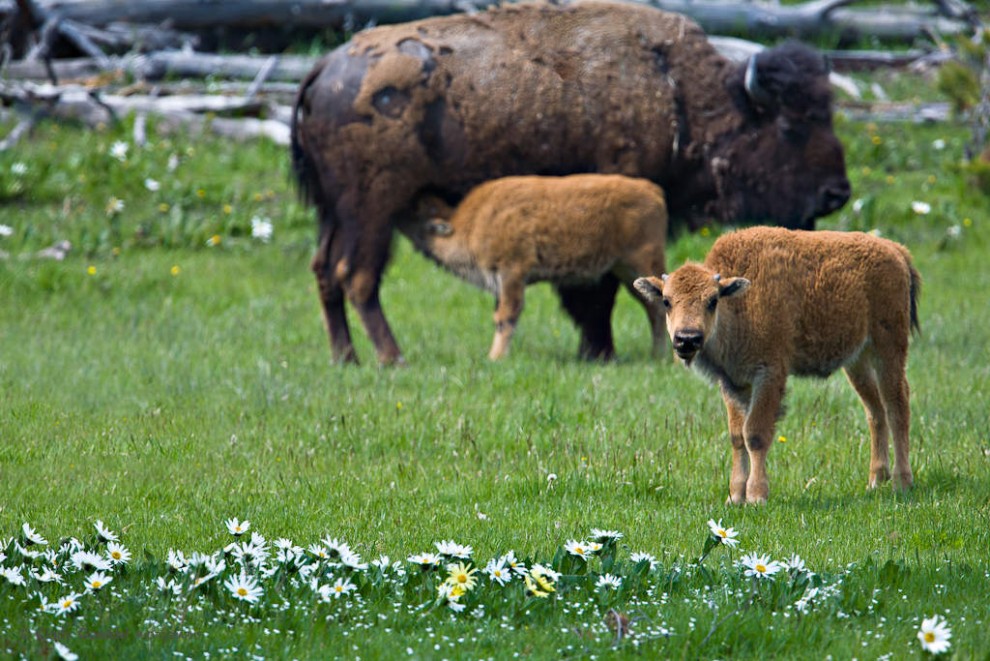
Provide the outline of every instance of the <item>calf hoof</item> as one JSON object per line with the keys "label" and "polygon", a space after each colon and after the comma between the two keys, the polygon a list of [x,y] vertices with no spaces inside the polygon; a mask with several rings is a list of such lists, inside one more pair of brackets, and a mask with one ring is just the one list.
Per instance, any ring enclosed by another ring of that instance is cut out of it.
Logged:
{"label": "calf hoof", "polygon": [[880,485],[890,480],[890,473],[888,467],[883,467],[871,470],[871,473],[868,485],[868,489],[874,489]]}
{"label": "calf hoof", "polygon": [[909,472],[904,473],[900,473],[895,476],[894,484],[899,490],[904,491],[910,490],[913,486],[913,475]]}

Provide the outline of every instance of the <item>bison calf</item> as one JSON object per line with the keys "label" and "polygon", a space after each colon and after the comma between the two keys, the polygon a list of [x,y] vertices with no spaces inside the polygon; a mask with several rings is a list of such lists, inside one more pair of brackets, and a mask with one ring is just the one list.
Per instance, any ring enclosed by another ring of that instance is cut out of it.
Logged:
{"label": "bison calf", "polygon": [[417,248],[463,279],[494,293],[497,301],[494,319],[496,330],[488,357],[494,360],[504,356],[524,305],[524,286],[539,281],[570,284],[598,281],[610,274],[622,281],[647,310],[652,330],[654,353],[662,353],[664,342],[663,313],[647,303],[632,285],[636,277],[663,271],[667,216],[664,192],[650,181],[617,175],[574,175],[566,177],[512,176],[487,182],[473,189],[454,210],[432,195],[420,199],[417,220],[399,225]]}
{"label": "bison calf", "polygon": [[765,464],[789,374],[826,377],[841,367],[864,403],[871,434],[870,488],[889,479],[888,432],[892,433],[895,452],[894,472],[897,485],[905,489],[913,483],[909,460],[909,388],[905,372],[910,331],[917,328],[917,301],[921,282],[907,249],[895,242],[860,233],[794,231],[760,227],[727,234],[716,242],[703,264],[688,263],[669,275],[637,279],[635,286],[646,298],[662,300],[675,353],[688,365],[695,365],[719,384],[726,405],[733,452],[729,500],[733,503],[765,501],[769,492]]}

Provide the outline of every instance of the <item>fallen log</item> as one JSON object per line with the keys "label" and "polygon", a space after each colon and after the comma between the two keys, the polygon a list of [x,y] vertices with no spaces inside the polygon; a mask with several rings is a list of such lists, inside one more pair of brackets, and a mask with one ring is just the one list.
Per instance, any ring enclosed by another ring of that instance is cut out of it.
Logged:
{"label": "fallen log", "polygon": [[[476,11],[498,4],[498,0],[228,0],[222,2],[204,2],[200,0],[34,0],[45,12],[97,27],[120,21],[136,24],[159,24],[167,21],[178,30],[201,31],[222,27],[240,31],[283,29],[290,34],[294,30],[356,29],[368,24],[401,22],[465,11]],[[969,30],[977,14],[962,0],[934,0],[928,10],[913,6],[875,6],[868,9],[846,9],[854,0],[814,0],[796,5],[784,5],[774,2],[739,2],[711,0],[627,0],[689,15],[711,34],[730,33],[764,37],[809,36],[835,32],[849,38],[870,37],[908,41],[924,37],[932,32],[943,34],[959,34]],[[14,0],[0,0],[0,15],[10,15],[14,9]]]}

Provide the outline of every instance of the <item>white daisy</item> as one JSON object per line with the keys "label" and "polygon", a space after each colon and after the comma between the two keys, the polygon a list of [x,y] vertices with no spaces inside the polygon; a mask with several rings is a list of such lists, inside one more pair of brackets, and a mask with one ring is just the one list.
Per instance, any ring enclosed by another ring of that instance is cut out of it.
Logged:
{"label": "white daisy", "polygon": [[911,206],[912,210],[915,214],[922,215],[927,215],[931,210],[931,205],[925,202],[921,201],[912,201]]}
{"label": "white daisy", "polygon": [[447,606],[452,610],[456,612],[462,612],[467,606],[458,600],[465,594],[465,590],[462,586],[447,582],[443,582],[437,587],[438,595],[438,601],[446,601]]}
{"label": "white daisy", "polygon": [[344,566],[354,570],[362,571],[368,568],[368,564],[361,562],[360,556],[353,552],[349,551],[341,555],[340,561]]}
{"label": "white daisy", "polygon": [[950,647],[951,630],[946,620],[938,615],[936,615],[931,618],[924,619],[918,632],[917,636],[922,646],[923,650],[936,655],[946,652]]}
{"label": "white daisy", "polygon": [[514,551],[511,550],[504,554],[500,560],[502,562],[513,572],[521,576],[528,575],[529,571],[521,561],[516,558]]}
{"label": "white daisy", "polygon": [[0,236],[11,236],[13,233],[13,228],[4,224],[0,224]]}
{"label": "white daisy", "polygon": [[569,554],[580,558],[584,560],[587,560],[590,553],[589,546],[589,542],[585,541],[569,540],[565,543],[564,548]]}
{"label": "white daisy", "polygon": [[744,568],[744,572],[745,576],[758,578],[760,579],[771,578],[782,568],[779,562],[769,560],[769,555],[760,555],[753,553],[742,557],[739,561],[739,565]]}
{"label": "white daisy", "polygon": [[656,558],[651,554],[643,552],[636,552],[631,554],[630,560],[634,565],[644,561],[649,563],[649,566],[651,570],[655,568],[657,564]]}
{"label": "white daisy", "polygon": [[320,597],[322,601],[329,602],[331,598],[338,599],[342,596],[345,596],[352,591],[356,590],[356,586],[347,578],[338,577],[333,585],[323,585],[319,590]]}
{"label": "white daisy", "polygon": [[181,593],[181,586],[176,583],[173,578],[166,581],[164,577],[160,576],[156,578],[156,585],[160,592],[169,594],[173,596],[179,596]]}
{"label": "white daisy", "polygon": [[0,576],[6,579],[7,582],[15,586],[25,586],[25,579],[21,574],[19,568],[0,567]]}
{"label": "white daisy", "polygon": [[28,549],[24,547],[18,542],[14,542],[14,547],[17,552],[23,557],[27,559],[32,560],[42,557],[43,553],[39,551],[33,551]]}
{"label": "white daisy", "polygon": [[263,594],[263,589],[254,578],[248,576],[243,572],[238,576],[232,576],[223,584],[236,599],[247,601],[250,603],[256,603]]}
{"label": "white daisy", "polygon": [[506,566],[504,556],[501,558],[492,558],[483,570],[483,573],[487,574],[493,582],[498,583],[501,587],[512,580],[512,571]]}
{"label": "white daisy", "polygon": [[795,554],[790,557],[786,564],[788,569],[795,573],[807,573],[808,571],[806,567],[805,562],[799,555]]}
{"label": "white daisy", "polygon": [[95,592],[100,590],[112,581],[112,577],[101,572],[95,572],[86,577],[85,584],[87,591]]}
{"label": "white daisy", "polygon": [[111,563],[115,564],[127,564],[131,559],[131,554],[128,549],[121,544],[112,541],[107,544],[106,552],[107,556]]}
{"label": "white daisy", "polygon": [[441,562],[441,558],[436,554],[426,552],[421,554],[411,556],[406,560],[410,563],[419,565],[422,570],[430,570],[439,569]]}
{"label": "white daisy", "polygon": [[48,567],[44,567],[42,572],[38,572],[33,569],[29,569],[28,572],[30,577],[35,580],[42,583],[48,583],[53,582],[61,584],[62,582],[62,577],[58,574]]}
{"label": "white daisy", "polygon": [[625,536],[620,532],[611,530],[593,529],[591,531],[591,537],[596,541],[604,544],[608,541],[617,541]]}
{"label": "white daisy", "polygon": [[236,518],[232,518],[224,522],[231,535],[238,536],[242,535],[248,531],[250,527],[250,523],[248,520],[240,521]]}
{"label": "white daisy", "polygon": [[711,533],[717,540],[721,544],[731,547],[735,546],[739,543],[736,537],[738,533],[732,528],[724,528],[720,520],[717,522],[709,519],[708,523]]}
{"label": "white daisy", "polygon": [[117,535],[107,528],[106,528],[101,520],[96,520],[95,526],[99,539],[104,542],[115,542],[119,539]]}
{"label": "white daisy", "polygon": [[304,551],[302,548],[294,544],[292,540],[285,538],[278,538],[272,543],[276,548],[282,550],[290,550],[296,554],[300,554]]}
{"label": "white daisy", "polygon": [[46,545],[49,543],[31,527],[28,523],[23,523],[22,530],[25,546],[38,545]]}
{"label": "white daisy", "polygon": [[107,571],[111,569],[111,564],[108,560],[96,553],[87,551],[77,551],[71,555],[70,560],[73,565],[77,570],[84,571]]}
{"label": "white daisy", "polygon": [[70,613],[74,611],[79,607],[80,599],[82,595],[77,593],[71,593],[61,597],[49,606],[52,612],[57,615],[62,615]]}
{"label": "white daisy", "polygon": [[144,181],[144,185],[147,190],[151,192],[157,192],[160,188],[160,184],[157,180],[150,178],[146,178]]}
{"label": "white daisy", "polygon": [[317,544],[311,544],[307,549],[308,553],[321,560],[326,560],[330,558],[329,554],[326,548],[321,545]]}
{"label": "white daisy", "polygon": [[621,585],[623,578],[607,573],[599,577],[596,583],[596,588],[603,589],[618,589]]}
{"label": "white daisy", "polygon": [[200,576],[194,577],[190,585],[190,591],[194,590],[206,584],[213,579],[217,577],[217,574],[211,572]]}
{"label": "white daisy", "polygon": [[167,561],[170,571],[177,572],[185,571],[188,567],[188,563],[182,552],[180,551],[169,549],[167,557]]}
{"label": "white daisy", "polygon": [[445,540],[440,542],[436,542],[435,545],[440,555],[450,558],[463,559],[467,560],[471,558],[473,551],[472,547],[458,544],[451,540]]}
{"label": "white daisy", "polygon": [[331,559],[337,559],[344,555],[344,554],[351,553],[351,549],[347,543],[335,538],[326,537],[321,541],[328,553]]}
{"label": "white daisy", "polygon": [[55,641],[53,643],[57,656],[64,661],[77,661],[79,657],[78,654],[73,653],[67,646],[59,642]]}
{"label": "white daisy", "polygon": [[561,575],[560,573],[555,571],[550,568],[540,564],[534,564],[529,573],[534,576],[542,576],[547,578],[553,582],[557,582]]}

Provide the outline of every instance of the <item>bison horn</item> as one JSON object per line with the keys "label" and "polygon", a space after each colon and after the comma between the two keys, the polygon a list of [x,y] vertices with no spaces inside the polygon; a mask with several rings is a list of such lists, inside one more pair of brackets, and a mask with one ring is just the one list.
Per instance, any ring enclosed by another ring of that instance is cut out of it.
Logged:
{"label": "bison horn", "polygon": [[721,275],[718,273],[717,273],[713,275],[713,280],[716,282],[714,283],[719,283],[721,279]]}
{"label": "bison horn", "polygon": [[661,276],[661,278],[662,282],[666,283],[670,277],[669,274],[665,273],[664,272]]}
{"label": "bison horn", "polygon": [[759,105],[769,105],[772,100],[771,95],[759,84],[757,68],[757,54],[753,54],[749,58],[744,77],[744,88],[747,94],[753,102]]}

